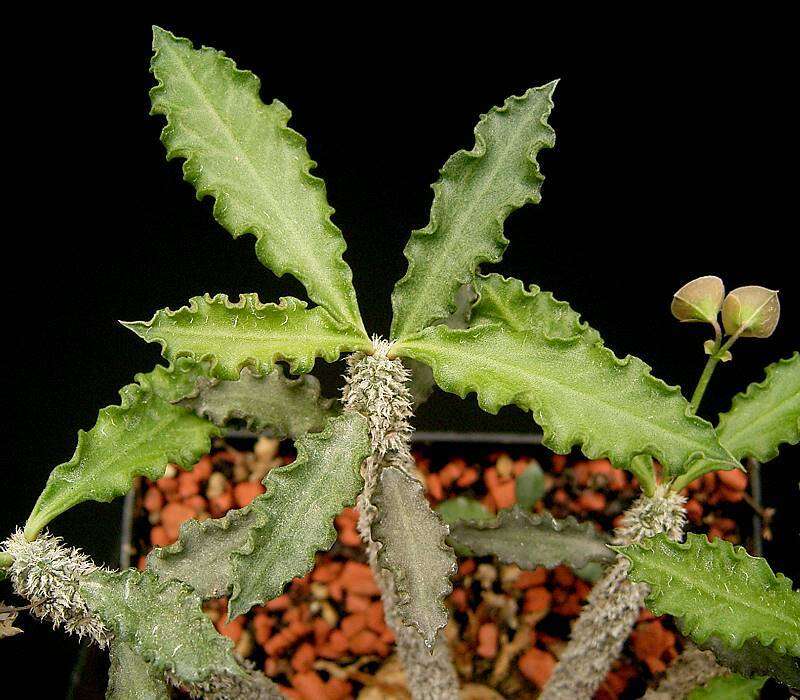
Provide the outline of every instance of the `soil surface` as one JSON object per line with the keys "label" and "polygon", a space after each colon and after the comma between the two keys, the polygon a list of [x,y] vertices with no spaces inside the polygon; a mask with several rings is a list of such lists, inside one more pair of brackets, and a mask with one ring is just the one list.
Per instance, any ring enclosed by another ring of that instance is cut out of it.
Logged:
{"label": "soil surface", "polygon": [[[221,632],[232,639],[238,653],[279,683],[286,696],[300,700],[408,699],[401,668],[393,654],[393,635],[385,625],[381,601],[355,528],[357,512],[349,508],[336,518],[338,540],[331,550],[317,555],[315,568],[306,577],[294,580],[280,597],[226,623],[226,600],[208,601],[206,611]],[[446,630],[466,696],[474,700],[496,698],[535,698],[551,673],[598,570],[581,571],[583,579],[565,567],[524,571],[488,557],[461,557],[448,602],[452,618]],[[542,493],[531,509],[595,522],[598,528],[610,533],[619,516],[639,493],[634,479],[603,460],[588,461],[577,456],[559,456],[535,446],[506,449],[436,445],[416,448],[415,457],[432,507],[460,495],[479,500],[491,513],[517,503],[517,478],[538,463],[543,471]],[[188,473],[170,467],[165,478],[141,484],[134,530],[134,559],[142,568],[149,549],[176,541],[181,523],[190,518],[220,517],[230,509],[244,506],[265,490],[260,482],[269,469],[292,461],[291,445],[260,437],[258,441],[221,442]],[[611,700],[640,697],[647,686],[655,683],[684,645],[670,618],[657,618],[644,609],[622,655],[595,696],[599,700]],[[689,529],[742,544],[752,518],[747,492],[747,476],[740,472],[722,472],[705,476],[687,488]]]}

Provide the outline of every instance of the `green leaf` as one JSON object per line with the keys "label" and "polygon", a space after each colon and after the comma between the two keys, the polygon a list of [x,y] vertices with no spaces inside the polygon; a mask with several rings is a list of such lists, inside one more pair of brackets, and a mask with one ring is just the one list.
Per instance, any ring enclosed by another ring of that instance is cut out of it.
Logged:
{"label": "green leaf", "polygon": [[106,696],[107,700],[167,700],[171,697],[168,685],[164,679],[163,673],[158,672],[124,642],[117,640],[113,640],[110,647],[110,662],[108,687]]}
{"label": "green leaf", "polygon": [[[448,526],[462,520],[491,520],[495,517],[485,506],[475,499],[464,496],[458,496],[439,503],[434,509]],[[467,547],[461,547],[451,541],[449,541],[457,556],[473,556],[472,552]]]}
{"label": "green leaf", "polygon": [[238,70],[232,60],[212,48],[193,49],[191,42],[155,26],[153,33],[153,57],[150,68],[158,83],[151,91],[152,114],[163,114],[168,120],[161,137],[169,158],[184,158],[183,177],[196,188],[198,200],[210,195],[215,199],[214,216],[234,237],[251,232],[256,238],[256,254],[261,262],[279,276],[289,272],[304,284],[311,299],[326,308],[332,316],[364,333],[350,271],[342,256],[346,246],[341,232],[330,220],[333,210],[327,202],[324,182],[309,173],[317,165],[308,157],[305,138],[287,126],[291,113],[278,99],[265,106],[259,98],[260,80],[250,72]]}
{"label": "green leaf", "polygon": [[457,496],[443,501],[436,506],[435,510],[446,524],[449,526],[461,520],[491,520],[494,516],[485,506],[476,499],[463,496]]}
{"label": "green leaf", "polygon": [[544,474],[538,462],[532,461],[519,477],[517,478],[515,486],[515,493],[517,502],[522,506],[528,509],[532,509],[540,498],[544,495],[546,486]]}
{"label": "green leaf", "polygon": [[277,597],[292,578],[305,575],[313,566],[315,551],[329,549],[337,537],[332,521],[344,508],[353,504],[363,485],[359,467],[369,453],[368,423],[360,414],[349,412],[330,420],[324,431],[304,436],[296,441],[297,459],[289,465],[270,470],[263,482],[267,491],[245,508],[229,512],[224,518],[202,521],[190,520],[182,526],[179,541],[170,546],[152,551],[147,565],[164,579],[174,578],[186,582],[204,598],[233,593],[228,607],[230,618],[248,611],[252,606]]}
{"label": "green leaf", "polygon": [[695,689],[689,694],[687,700],[755,700],[760,697],[760,691],[766,681],[766,677],[752,678],[747,678],[734,674],[715,677],[703,686]]}
{"label": "green leaf", "polygon": [[470,314],[470,327],[502,324],[515,331],[527,331],[534,330],[549,339],[569,341],[578,338],[589,344],[601,341],[599,333],[581,320],[580,315],[571,308],[567,302],[556,300],[551,293],[540,289],[537,285],[530,285],[527,290],[522,281],[514,278],[506,278],[498,274],[477,275],[472,284],[478,296]]}
{"label": "green leaf", "polygon": [[189,305],[174,311],[168,309],[157,311],[149,322],[136,322],[123,324],[145,340],[161,344],[163,355],[171,360],[181,356],[189,356],[199,360],[210,356],[216,360],[214,374],[218,379],[237,380],[244,366],[254,366],[258,372],[270,372],[278,360],[287,360],[293,373],[308,373],[313,367],[317,356],[333,363],[343,351],[372,349],[369,340],[350,327],[337,322],[321,307],[308,309],[306,303],[290,297],[283,297],[278,304],[260,302],[256,294],[243,294],[237,303],[229,301],[227,295],[220,294],[213,297],[206,295],[190,299]]}
{"label": "green leaf", "polygon": [[529,202],[538,203],[543,179],[536,158],[541,148],[551,148],[555,142],[555,135],[547,120],[553,105],[552,96],[556,83],[552,82],[529,90],[521,97],[511,97],[482,117],[475,129],[475,145],[472,151],[459,151],[447,161],[440,172],[441,178],[433,186],[434,196],[429,225],[413,232],[404,252],[409,262],[407,274],[397,283],[392,298],[394,315],[391,335],[393,339],[404,338],[449,315],[453,309],[454,296],[459,286],[469,281],[480,263],[499,261],[508,243],[503,233],[503,222],[510,213]]}
{"label": "green leaf", "polygon": [[452,549],[446,545],[447,527],[431,509],[418,481],[396,467],[382,468],[379,483],[373,495],[373,503],[378,510],[372,526],[372,538],[382,546],[378,550],[378,561],[381,567],[392,575],[397,596],[396,612],[405,625],[414,627],[420,634],[428,649],[432,649],[439,629],[446,625],[448,614],[443,601],[453,588],[449,578],[456,572],[456,561]]}
{"label": "green leaf", "polygon": [[263,495],[246,507],[230,511],[222,518],[201,520],[191,519],[182,524],[178,541],[166,547],[153,549],[147,559],[149,569],[165,580],[174,579],[186,583],[203,599],[223,597],[230,594],[233,584],[231,554],[245,546],[253,528],[263,523],[265,519],[257,502]]}
{"label": "green leaf", "polygon": [[79,431],[77,448],[72,458],[54,469],[26,524],[25,535],[31,540],[54,518],[73,506],[86,500],[108,502],[130,490],[134,477],[144,476],[152,480],[160,478],[170,462],[189,469],[211,448],[211,437],[220,433],[216,427],[187,409],[173,403],[194,391],[198,381],[207,371],[207,367],[187,359],[179,359],[169,368],[159,366],[147,374],[136,374],[135,383],[121,389],[121,405],[106,407],[100,411],[95,426],[87,432]]}
{"label": "green leaf", "polygon": [[790,687],[800,687],[800,658],[780,654],[772,648],[763,646],[754,640],[747,640],[739,649],[733,649],[724,644],[721,640],[715,637],[711,637],[698,646],[703,649],[711,650],[716,657],[718,662],[735,672],[748,677],[757,676],[769,676]]}
{"label": "green leaf", "polygon": [[682,629],[701,645],[711,636],[717,637],[733,648],[740,648],[747,640],[754,639],[764,646],[771,646],[778,652],[800,656],[800,592],[792,590],[792,582],[782,574],[774,574],[766,560],[749,556],[744,549],[721,539],[709,542],[705,536],[689,533],[685,543],[677,543],[661,535],[645,539],[642,543],[614,548],[631,561],[630,580],[648,583],[651,591],[646,604],[657,615],[670,614],[681,619]]}
{"label": "green leaf", "polygon": [[[424,364],[406,357],[404,363],[411,372],[411,378],[408,384],[408,388],[413,398],[414,410],[428,399],[435,389],[435,384],[431,369]],[[472,305],[475,300],[475,294],[471,284],[465,284],[460,287],[456,293],[455,302],[456,309],[450,316],[440,322],[451,328],[469,328],[469,319]]]}
{"label": "green leaf", "polygon": [[293,380],[285,376],[282,366],[278,365],[274,370],[265,375],[258,375],[248,367],[243,368],[239,379],[235,381],[205,380],[196,396],[181,403],[219,426],[226,426],[235,423],[243,424],[250,430],[281,439],[288,438],[295,439],[309,432],[318,432],[323,429],[327,420],[339,413],[335,399],[322,399],[319,381],[313,375],[305,374]]}
{"label": "green leaf", "polygon": [[746,391],[734,397],[730,410],[720,416],[717,431],[720,441],[738,458],[749,456],[765,463],[777,456],[779,444],[785,443],[795,446],[800,440],[800,353],[796,352],[789,358],[780,360],[766,368],[766,376],[762,382],[751,384]]}
{"label": "green leaf", "polygon": [[650,375],[650,367],[632,355],[621,360],[603,346],[596,331],[583,325],[569,307],[534,287],[526,292],[519,281],[493,276],[474,280],[481,299],[473,310],[473,327],[467,330],[451,330],[441,325],[429,328],[394,345],[392,353],[417,359],[431,366],[439,387],[463,397],[474,391],[481,407],[492,414],[510,403],[532,412],[534,420],[543,428],[545,444],[556,452],[567,453],[577,444],[590,459],[608,457],[616,467],[629,468],[634,457],[645,454],[656,458],[670,474],[679,474],[697,462],[728,470],[740,466],[718,441],[712,425],[691,413],[679,390]]}
{"label": "green leaf", "polygon": [[534,514],[516,505],[513,509],[500,511],[495,519],[489,520],[456,522],[450,528],[449,542],[468,549],[478,556],[494,555],[503,563],[513,563],[525,569],[533,569],[541,566],[552,568],[563,563],[577,570],[592,562],[609,562],[615,560],[615,555],[590,523],[579,524],[573,517],[557,520],[548,513]]}
{"label": "green leaf", "polygon": [[80,585],[79,591],[89,607],[114,634],[117,640],[126,644],[158,673],[170,673],[186,683],[201,683],[216,675],[240,676],[245,674],[233,656],[233,644],[229,639],[218,634],[210,620],[202,611],[200,598],[187,586],[177,581],[161,582],[154,574],[130,569],[120,572],[112,572],[100,569],[87,576]]}
{"label": "green leaf", "polygon": [[258,498],[258,509],[265,519],[251,530],[244,546],[234,551],[232,557],[233,587],[229,607],[230,617],[247,612],[252,606],[277,597],[292,578],[305,575],[313,567],[315,551],[329,549],[337,539],[333,519],[345,508],[353,505],[363,486],[363,479],[360,472],[361,464],[370,452],[368,423],[364,417],[354,412],[349,412],[330,421],[327,428],[321,433],[307,435],[296,443],[297,458],[291,465],[271,470],[265,479],[266,493]]}

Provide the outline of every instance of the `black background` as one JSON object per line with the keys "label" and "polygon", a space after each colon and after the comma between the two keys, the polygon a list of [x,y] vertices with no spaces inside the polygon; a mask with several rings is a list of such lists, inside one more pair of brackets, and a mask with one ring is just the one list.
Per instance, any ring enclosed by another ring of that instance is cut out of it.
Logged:
{"label": "black background", "polygon": [[[158,137],[163,121],[148,116],[150,21],[220,49],[262,77],[262,98],[279,98],[294,110],[293,126],[307,137],[344,235],[366,326],[371,332],[388,332],[391,287],[406,269],[402,251],[410,229],[424,227],[438,168],[454,150],[472,147],[476,116],[511,95],[559,76],[552,123],[557,132],[556,148],[539,156],[545,174],[542,203],[511,215],[505,227],[511,245],[498,271],[538,284],[578,309],[617,353],[642,356],[666,382],[692,387],[702,367],[705,328],[678,324],[668,313],[671,293],[698,274],[718,274],[729,288],[754,283],[780,289],[784,317],[771,340],[741,340],[734,348],[734,362],[719,367],[701,411],[709,419],[726,408],[733,393],[762,378],[762,367],[799,347],[800,295],[796,269],[796,82],[777,16],[763,26],[751,16],[739,28],[675,17],[649,18],[629,29],[594,26],[579,40],[570,24],[537,22],[510,13],[495,25],[484,17],[438,24],[429,15],[387,17],[366,27],[364,16],[318,18],[310,6],[278,17],[230,20],[191,17],[106,18],[99,15],[37,18],[35,31],[9,31],[6,72],[14,185],[6,189],[5,240],[17,249],[6,257],[6,367],[13,381],[5,403],[11,417],[0,537],[24,521],[51,468],[72,455],[77,428],[90,428],[100,407],[117,401],[117,389],[159,360],[157,346],[147,346],[114,321],[148,319],[156,308],[180,306],[197,293],[258,291],[263,301],[304,292],[292,278],[277,279],[255,260],[252,236],[234,240],[212,220],[210,199],[198,204],[190,185],[182,181],[179,161],[167,164]],[[19,674],[35,689],[62,696],[78,644],[25,619],[26,635],[2,643],[2,655],[20,653]],[[796,574],[797,449],[788,449],[764,470],[765,502],[778,508],[775,540],[765,551],[777,570]],[[486,416],[474,403],[440,393],[419,410],[418,429],[530,430],[530,418],[513,409]],[[112,561],[120,504],[86,503],[61,516],[51,527],[101,560]],[[331,393],[342,367],[320,368]]]}

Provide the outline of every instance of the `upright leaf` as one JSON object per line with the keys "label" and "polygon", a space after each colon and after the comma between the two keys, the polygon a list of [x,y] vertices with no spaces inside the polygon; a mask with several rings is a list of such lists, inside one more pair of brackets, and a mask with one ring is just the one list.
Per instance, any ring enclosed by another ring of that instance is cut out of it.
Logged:
{"label": "upright leaf", "polygon": [[634,581],[647,583],[651,590],[646,604],[657,615],[670,614],[680,618],[682,630],[702,645],[710,637],[717,637],[734,649],[752,639],[779,652],[800,656],[800,591],[793,591],[791,581],[782,574],[775,575],[764,558],[752,557],[743,549],[719,538],[709,542],[705,536],[689,533],[685,543],[677,543],[662,535],[646,539],[642,543],[615,548],[631,561],[630,579]]}
{"label": "upright leaf", "polygon": [[26,524],[25,535],[31,540],[55,517],[84,500],[109,501],[129,491],[134,478],[141,475],[153,480],[163,476],[167,464],[172,463],[184,468],[191,468],[201,456],[209,451],[211,437],[219,432],[215,426],[174,402],[193,392],[197,383],[208,367],[182,357],[169,368],[158,366],[151,373],[135,375],[136,382],[121,389],[121,405],[106,407],[100,411],[95,426],[87,432],[79,431],[77,448],[72,458],[54,469]]}
{"label": "upright leaf", "polygon": [[157,311],[149,322],[135,322],[123,324],[148,342],[161,343],[164,356],[171,360],[181,356],[188,356],[198,359],[212,357],[216,362],[214,373],[218,379],[238,380],[242,367],[252,365],[259,372],[270,372],[278,360],[289,361],[292,373],[307,373],[313,368],[317,356],[330,362],[335,361],[343,351],[371,349],[369,340],[351,327],[338,323],[322,306],[308,309],[306,303],[290,297],[283,297],[278,304],[260,302],[256,294],[243,294],[235,304],[225,294],[206,296],[191,298],[189,305],[174,311],[168,309]]}
{"label": "upright leaf", "polygon": [[793,445],[800,441],[800,353],[796,352],[789,358],[783,359],[767,367],[765,379],[761,382],[751,384],[746,391],[734,397],[730,410],[720,416],[717,431],[720,440],[738,459],[747,456],[765,462],[777,457],[779,444],[786,443]]}
{"label": "upright leaf", "polygon": [[757,700],[760,696],[760,691],[766,681],[766,677],[748,678],[735,674],[716,676],[703,686],[695,689],[689,695],[687,700]]}
{"label": "upright leaf", "polygon": [[189,684],[201,683],[216,675],[242,676],[244,672],[233,657],[233,642],[217,633],[209,618],[202,612],[200,599],[189,587],[176,581],[162,582],[153,574],[129,569],[118,573],[100,569],[89,575],[80,586],[80,593],[89,607],[113,633],[118,641],[126,644],[149,664],[156,673],[169,673]]}
{"label": "upright leaf", "polygon": [[437,633],[448,622],[444,599],[453,589],[449,578],[456,571],[456,562],[453,550],[444,543],[449,529],[430,508],[420,483],[396,467],[383,467],[379,483],[373,496],[373,502],[377,509],[376,518],[372,526],[372,538],[381,545],[378,551],[378,561],[382,568],[391,573],[398,599],[396,611],[403,623],[417,629],[429,650],[433,647]]}
{"label": "upright leaf", "polygon": [[164,674],[157,671],[138,654],[133,651],[125,642],[113,640],[110,647],[110,662],[108,687],[106,696],[107,700],[169,700],[170,696],[169,688],[164,678]]}
{"label": "upright leaf", "polygon": [[433,185],[434,195],[429,224],[423,229],[414,231],[405,249],[409,265],[407,273],[398,283],[393,294],[393,311],[392,338],[404,338],[449,315],[453,308],[454,295],[461,284],[468,283],[480,263],[499,261],[508,243],[503,233],[503,222],[510,213],[529,202],[538,203],[543,178],[536,160],[539,150],[554,146],[555,134],[546,121],[553,105],[552,96],[556,83],[552,82],[541,87],[529,89],[522,97],[509,97],[501,107],[494,108],[482,117],[475,129],[475,145],[472,151],[459,151],[447,161],[440,172],[440,180]]}
{"label": "upright leaf", "polygon": [[254,432],[267,433],[273,437],[295,439],[309,432],[318,432],[323,429],[327,420],[338,414],[338,407],[333,399],[322,399],[319,381],[313,375],[305,374],[295,379],[287,378],[280,365],[265,375],[255,374],[249,366],[242,369],[238,380],[204,381],[196,396],[185,400],[183,404],[219,426],[241,423]]}
{"label": "upright leaf", "polygon": [[516,505],[512,510],[503,510],[492,520],[459,521],[451,525],[448,540],[453,544],[469,550],[478,556],[494,555],[502,562],[516,564],[525,569],[533,569],[542,566],[549,568],[564,564],[578,570],[591,562],[607,563],[617,558],[590,523],[579,524],[573,517],[558,520],[548,513],[533,514]]}
{"label": "upright leaf", "polygon": [[531,411],[536,422],[543,428],[545,444],[556,452],[567,453],[577,444],[589,458],[608,457],[617,467],[628,468],[637,455],[653,455],[670,474],[679,474],[697,463],[709,468],[726,469],[741,467],[719,443],[712,425],[689,412],[689,405],[677,389],[650,375],[650,367],[632,355],[620,360],[602,344],[596,331],[583,325],[569,307],[535,288],[526,292],[518,281],[493,276],[476,280],[476,289],[482,297],[473,310],[473,326],[467,330],[454,330],[441,326],[431,327],[394,345],[395,355],[412,357],[431,366],[440,387],[462,397],[474,391],[482,408],[493,413],[509,403]]}
{"label": "upright leaf", "polygon": [[329,549],[337,536],[332,521],[344,507],[352,505],[364,484],[359,471],[361,463],[369,453],[368,424],[360,414],[349,412],[330,420],[324,432],[307,435],[296,441],[297,457],[293,464],[270,470],[263,482],[267,491],[245,508],[229,512],[224,518],[202,521],[190,520],[182,526],[179,542],[151,553],[147,565],[161,577],[178,579],[187,583],[203,597],[214,597],[232,593],[229,608],[230,617],[247,612],[252,605],[263,603],[281,594],[286,583],[295,577],[304,575],[313,567],[315,551]]}
{"label": "upright leaf", "polygon": [[184,178],[196,187],[198,199],[210,195],[215,199],[214,216],[234,237],[251,232],[256,238],[256,252],[260,261],[277,275],[292,274],[304,284],[312,301],[325,306],[332,316],[364,332],[352,283],[352,273],[342,257],[346,246],[340,230],[329,219],[334,210],[328,205],[324,182],[309,173],[317,165],[308,157],[305,138],[287,126],[291,113],[278,99],[265,106],[259,97],[260,81],[252,72],[238,70],[234,62],[212,48],[193,49],[192,43],[156,26],[153,35],[153,57],[150,68],[158,82],[151,91],[152,113],[164,115],[168,120],[161,137],[169,158],[184,158]]}

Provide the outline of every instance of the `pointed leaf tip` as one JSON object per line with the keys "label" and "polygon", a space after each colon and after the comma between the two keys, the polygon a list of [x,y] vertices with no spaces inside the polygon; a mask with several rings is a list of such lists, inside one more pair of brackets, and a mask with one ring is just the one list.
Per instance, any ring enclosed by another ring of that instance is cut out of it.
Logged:
{"label": "pointed leaf tip", "polygon": [[526,204],[540,202],[543,177],[537,159],[539,151],[555,145],[555,133],[547,121],[553,106],[552,95],[556,85],[554,81],[543,86],[530,88],[524,95],[509,97],[501,106],[490,109],[474,128],[475,140],[472,151],[460,150],[450,157],[441,169],[439,179],[433,186],[434,198],[427,227],[413,232],[404,251],[408,264],[407,273],[396,285],[392,295],[393,313],[391,336],[395,339],[402,339],[449,315],[453,308],[455,295],[460,286],[468,282],[481,262],[499,262],[508,244],[503,229],[504,220],[513,212]]}
{"label": "pointed leaf tip", "polygon": [[260,80],[251,72],[238,69],[235,63],[221,52],[207,47],[195,49],[190,41],[154,27],[151,71],[158,82],[151,90],[151,114],[165,115],[167,122],[161,136],[169,158],[184,158],[184,179],[194,185],[198,198],[214,197],[213,217],[234,237],[252,233],[256,239],[255,251],[259,261],[279,276],[290,272],[306,287],[309,297],[336,318],[365,335],[352,281],[352,274],[342,255],[347,247],[341,232],[332,221],[333,208],[328,204],[325,183],[311,172],[315,166],[308,153],[305,139],[287,124],[292,113],[278,100],[266,105],[260,100]]}

